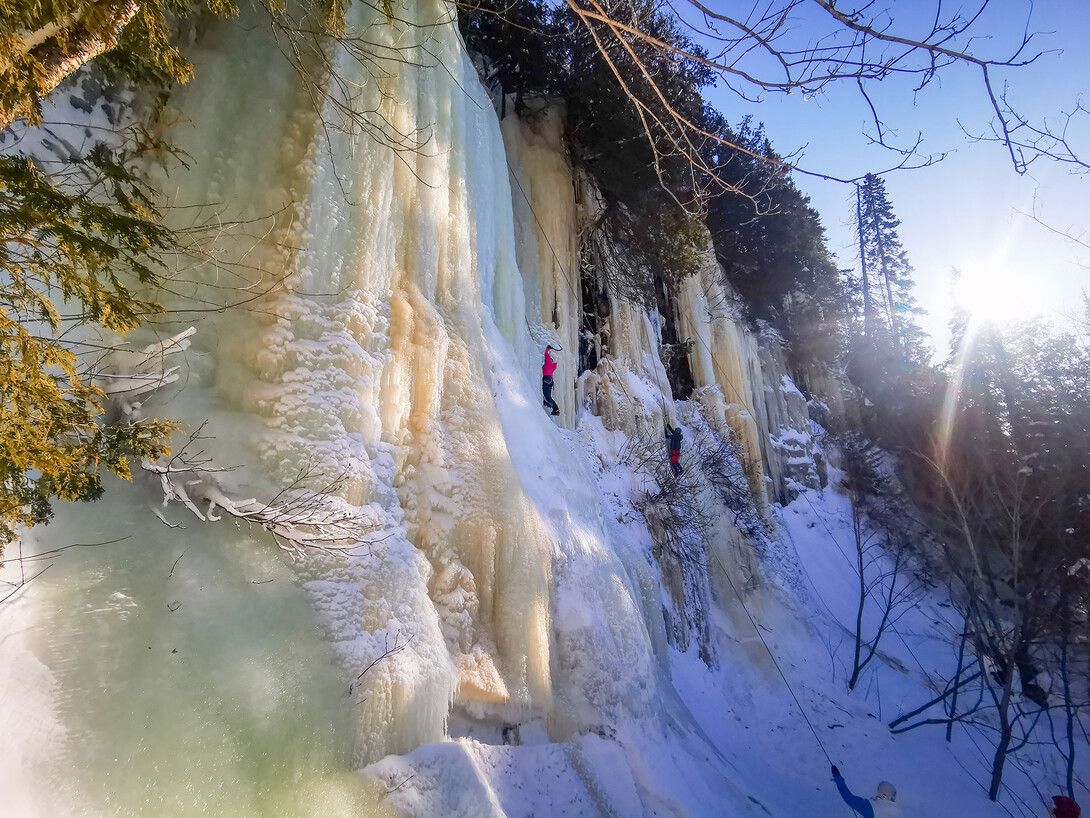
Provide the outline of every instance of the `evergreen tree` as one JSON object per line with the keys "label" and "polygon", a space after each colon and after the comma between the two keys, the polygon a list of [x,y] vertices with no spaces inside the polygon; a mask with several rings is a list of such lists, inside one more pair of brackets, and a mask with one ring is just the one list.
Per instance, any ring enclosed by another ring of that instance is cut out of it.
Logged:
{"label": "evergreen tree", "polygon": [[515,111],[520,114],[526,114],[525,102],[527,98],[558,93],[564,73],[564,49],[557,47],[562,33],[546,5],[532,0],[513,4],[499,0],[470,0],[458,3],[458,25],[467,48],[471,53],[485,56],[488,62],[483,76],[489,84],[498,82],[505,96],[515,95]]}
{"label": "evergreen tree", "polygon": [[930,355],[925,343],[925,335],[914,319],[921,312],[911,291],[913,287],[912,268],[898,234],[899,220],[895,215],[881,178],[869,173],[856,189],[856,224],[859,241],[864,335],[869,346],[879,349],[887,348],[896,352],[907,361],[924,364]]}
{"label": "evergreen tree", "polygon": [[[589,29],[569,8],[550,9],[548,4],[532,0],[512,6],[502,0],[478,0],[459,6],[459,24],[468,49],[486,57],[486,76],[500,84],[505,95],[515,94],[518,114],[533,115],[525,100],[534,96],[562,100],[572,159],[593,178],[605,204],[582,240],[583,269],[603,283],[611,296],[649,308],[657,303],[662,282],[673,284],[698,270],[702,260],[696,251],[707,238],[700,221],[686,208],[696,201],[702,182],[684,155],[670,147],[677,135],[666,125],[653,129],[650,141],[644,122],[669,123],[666,101],[652,101],[642,110],[630,95],[618,92],[619,81],[651,101],[650,82],[665,94],[670,108],[698,118],[705,110],[699,90],[711,80],[709,71],[632,33],[619,39],[603,29]],[[611,0],[602,6],[610,13],[623,14],[627,24],[681,50],[694,48],[673,19],[650,0]]]}
{"label": "evergreen tree", "polygon": [[[683,145],[687,144],[671,112],[699,121],[705,108],[700,89],[712,84],[715,74],[700,63],[678,57],[679,52],[705,53],[688,38],[679,22],[654,0],[611,0],[599,4],[607,15],[617,15],[638,34],[614,30],[603,23],[586,24],[564,5],[553,17],[564,34],[565,70],[561,90],[575,142],[576,157],[590,169],[609,199],[630,204],[656,186],[692,210],[697,204],[701,192],[700,181]],[[653,45],[647,38],[670,45],[669,49]],[[618,90],[619,82],[629,93]]]}
{"label": "evergreen tree", "polygon": [[1054,648],[1069,639],[1070,623],[1085,620],[1087,585],[1071,576],[1081,563],[1090,529],[1090,507],[1085,501],[1090,468],[1090,354],[1075,338],[1037,322],[1004,328],[988,325],[973,327],[959,321],[960,348],[949,365],[951,386],[943,412],[936,414],[935,451],[910,463],[923,469],[909,480],[943,543],[943,573],[950,578],[980,664],[990,670],[982,676],[998,722],[989,793],[994,801],[999,791],[1007,756],[1029,740],[1033,716],[1018,694],[1038,708],[1048,706],[1048,692],[1042,689],[1037,676],[1057,657]]}
{"label": "evergreen tree", "polygon": [[0,131],[21,117],[34,124],[40,121],[40,104],[63,80],[92,60],[102,69],[137,80],[154,80],[160,83],[189,80],[193,69],[176,47],[176,20],[206,10],[225,17],[238,13],[234,0],[59,0],[45,4],[28,0],[0,0]]}
{"label": "evergreen tree", "polygon": [[741,194],[723,189],[708,202],[706,218],[718,259],[729,282],[745,299],[755,317],[771,321],[791,342],[792,359],[801,366],[836,364],[845,347],[844,329],[848,312],[845,290],[840,274],[828,252],[820,217],[787,175],[761,125],[756,125],[748,118],[732,131],[714,110],[704,115],[714,130],[756,154],[773,159],[771,163],[740,152],[723,157],[717,146],[708,146],[717,153],[707,161],[719,164],[721,175],[735,184]]}
{"label": "evergreen tree", "polygon": [[[512,7],[501,0],[477,0],[459,7],[460,25],[468,48],[487,56],[487,75],[498,80],[508,94],[562,98],[573,159],[593,176],[606,201],[597,223],[583,239],[585,266],[604,281],[611,295],[647,306],[661,293],[655,279],[672,284],[699,269],[702,259],[694,252],[706,239],[699,221],[685,211],[699,201],[718,258],[731,285],[741,293],[758,317],[770,319],[792,340],[793,355],[824,363],[836,360],[843,350],[844,293],[838,272],[827,251],[819,217],[792,182],[762,127],[746,118],[736,130],[699,95],[712,76],[706,68],[638,36],[592,29],[565,6],[550,13],[544,3],[533,0]],[[673,20],[653,1],[610,0],[602,9],[677,50],[696,49]],[[670,129],[671,111],[679,113],[713,136],[690,148],[700,155],[698,168],[674,142],[682,137]],[[645,101],[642,110],[628,94],[618,92],[618,79]],[[666,98],[658,101],[648,92],[651,82]],[[649,142],[645,121],[656,123]]]}
{"label": "evergreen tree", "polygon": [[126,333],[160,310],[157,304],[134,294],[134,286],[155,284],[164,265],[162,256],[179,250],[177,236],[161,223],[148,183],[132,169],[135,154],[164,147],[146,136],[125,155],[100,146],[50,176],[27,157],[0,156],[0,547],[13,539],[17,527],[38,524],[50,518],[50,500],[93,500],[101,494],[103,471],[130,477],[129,457],[155,458],[167,452],[166,438],[174,425],[153,420],[145,423],[101,422],[105,397],[76,353],[96,348],[74,331],[81,326],[99,327],[111,333]]}

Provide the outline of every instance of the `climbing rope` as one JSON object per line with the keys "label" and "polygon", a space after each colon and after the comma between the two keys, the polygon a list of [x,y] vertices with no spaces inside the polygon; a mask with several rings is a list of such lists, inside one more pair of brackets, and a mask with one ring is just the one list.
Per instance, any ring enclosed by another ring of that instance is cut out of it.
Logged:
{"label": "climbing rope", "polygon": [[[843,546],[810,501],[806,493],[802,492],[800,496],[804,499],[816,518],[847,562],[855,569]],[[892,622],[887,626],[897,637],[916,664],[926,679],[928,671],[902,634]],[[982,762],[986,767],[990,765],[991,761],[977,743],[976,739],[970,731],[966,730],[962,733],[970,740],[980,757]],[[800,562],[800,566],[824,607],[832,614],[828,606],[818,590],[804,564]],[[1030,805],[1016,792],[1005,786],[1004,791],[1015,801],[1030,809]],[[955,760],[970,777],[976,780],[972,772],[955,756]],[[1009,815],[1014,815],[1006,805],[998,803]],[[980,785],[984,792],[987,792],[987,787]]]}
{"label": "climbing rope", "polygon": [[[717,552],[713,548],[712,553],[723,574],[739,602],[757,635],[772,661],[804,720],[811,731],[821,751],[831,766],[833,762],[819,736],[806,711],[787,678],[746,604],[744,599],[738,590]],[[720,383],[725,382],[731,389],[740,404],[746,406],[737,388],[725,374],[717,362],[715,354],[702,337],[697,335],[703,347],[707,350],[713,365],[720,375]]]}
{"label": "climbing rope", "polygon": [[[833,762],[805,709],[760,630],[743,597],[735,585],[730,575],[716,551],[712,548],[712,553],[723,574],[761,642],[769,656],[804,720],[811,731],[819,748],[831,766]],[[718,363],[714,352],[699,334],[697,336],[703,346],[707,351],[712,362],[713,367],[719,374],[721,383],[725,382],[733,392],[738,402],[743,406],[747,405],[734,384],[726,375]]]}
{"label": "climbing rope", "polygon": [[[712,553],[736,597],[794,701],[827,761],[832,765],[832,760],[810,719],[759,628],[718,554],[713,549]],[[577,302],[579,296],[568,272],[558,255],[511,164],[505,157],[509,172],[520,192],[567,284]],[[702,345],[708,351],[713,367],[720,376],[720,383],[727,383],[740,405],[747,406],[735,384],[727,377],[718,363],[714,352],[699,334],[698,337]],[[631,403],[636,404],[626,388],[615,367],[610,360],[619,386]],[[815,516],[821,521],[823,526],[842,554],[847,557],[843,550],[824,521],[814,510]],[[922,665],[900,633],[893,627],[894,631],[923,671]],[[664,417],[666,413],[665,401],[662,405]],[[695,494],[690,486],[689,488],[695,503]],[[808,498],[803,494],[805,500],[814,509]],[[806,574],[812,586],[814,581]],[[1006,810],[1010,812],[1006,805],[1002,805]]]}
{"label": "climbing rope", "polygon": [[[579,296],[568,272],[558,255],[546,231],[517,175],[508,160],[507,164],[510,174],[526,203],[528,208],[558,267],[565,279],[574,297],[578,300]],[[605,358],[613,370],[615,378],[622,391],[633,406],[637,404],[625,386],[624,382],[611,359]],[[638,421],[640,417],[637,413],[636,417]]]}
{"label": "climbing rope", "polygon": [[753,628],[772,661],[785,685],[796,704],[800,713],[814,736],[816,742],[830,765],[834,763],[828,753],[805,709],[793,689],[755,620],[745,603],[744,599],[733,582],[729,573],[716,552],[712,549],[712,553],[751,624]]}
{"label": "climbing rope", "polygon": [[746,402],[742,397],[738,389],[730,378],[728,378],[718,363],[714,352],[708,345],[704,338],[697,334],[697,337],[703,347],[707,350],[713,366],[713,369],[717,371],[720,377],[720,381],[726,383],[730,388],[738,402],[743,406],[747,406]]}
{"label": "climbing rope", "polygon": [[529,199],[527,194],[509,160],[504,157],[511,177],[515,182],[535,221],[537,226],[567,283],[574,297],[578,300],[578,293],[563,263],[560,259]]}
{"label": "climbing rope", "polygon": [[[839,551],[854,571],[856,567],[832,531],[818,513],[804,491],[799,494],[804,499],[811,510]],[[927,677],[927,670],[893,622],[886,625],[898,638],[916,663],[923,675]],[[822,602],[828,611],[828,606],[822,598],[805,567],[800,560],[800,565]]]}
{"label": "climbing rope", "polygon": [[[786,676],[775,655],[765,639],[743,596],[734,583],[728,570],[715,550],[709,549],[756,634],[764,647],[804,720],[811,731],[819,748],[831,766],[833,762],[800,700]],[[691,485],[685,486],[690,494],[695,507],[698,505],[695,492]]]}

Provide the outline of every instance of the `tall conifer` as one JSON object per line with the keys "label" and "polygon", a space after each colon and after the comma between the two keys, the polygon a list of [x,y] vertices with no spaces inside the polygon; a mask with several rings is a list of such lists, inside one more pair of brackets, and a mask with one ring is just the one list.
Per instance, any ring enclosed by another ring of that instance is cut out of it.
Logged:
{"label": "tall conifer", "polygon": [[914,319],[921,312],[911,291],[914,286],[913,270],[898,234],[900,223],[894,212],[882,179],[869,173],[857,188],[856,216],[862,277],[865,334],[872,345],[889,347],[907,360],[923,362],[929,353],[924,346],[924,334]]}

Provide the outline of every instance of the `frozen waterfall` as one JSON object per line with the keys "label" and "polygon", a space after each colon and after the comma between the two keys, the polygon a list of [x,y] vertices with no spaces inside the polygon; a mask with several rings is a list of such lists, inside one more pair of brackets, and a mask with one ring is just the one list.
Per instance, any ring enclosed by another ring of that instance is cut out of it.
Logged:
{"label": "frozen waterfall", "polygon": [[[328,54],[340,81],[317,103],[256,16],[211,27],[194,46],[195,80],[172,96],[173,138],[196,162],[171,177],[172,199],[224,217],[220,262],[189,272],[176,289],[206,300],[202,311],[183,297],[154,338],[197,327],[179,382],[143,408],[203,430],[199,448],[215,459],[224,495],[266,501],[291,484],[321,487],[374,522],[348,554],[312,552],[293,562],[262,532],[226,520],[204,523],[176,504],[163,510],[156,481],[112,487],[99,503],[59,509],[56,521],[27,542],[51,567],[0,614],[15,624],[0,649],[0,721],[9,743],[0,780],[23,814],[366,815],[414,775],[466,814],[503,813],[492,768],[541,769],[569,783],[570,814],[688,811],[711,796],[742,814],[748,805],[671,685],[664,591],[648,531],[602,506],[599,482],[607,455],[616,459],[627,437],[660,436],[663,412],[678,417],[658,349],[661,338],[654,316],[614,304],[611,357],[575,381],[580,307],[578,232],[591,204],[565,157],[559,124],[546,110],[532,123],[498,122],[442,0],[411,0],[392,21],[363,3],[350,6],[350,26],[385,58],[363,64],[344,48]],[[711,274],[678,293],[679,319],[696,344],[692,367],[708,432],[742,440],[751,492],[762,510],[771,491],[770,424],[805,426],[805,409],[762,364],[756,340],[714,309]],[[540,347],[550,340],[565,346],[558,372],[559,426],[540,409]],[[754,574],[741,534],[724,522],[715,558]],[[704,760],[697,770],[658,761],[649,750],[662,735]],[[726,592],[704,576],[678,579],[674,601]],[[338,101],[366,114],[345,118]]]}

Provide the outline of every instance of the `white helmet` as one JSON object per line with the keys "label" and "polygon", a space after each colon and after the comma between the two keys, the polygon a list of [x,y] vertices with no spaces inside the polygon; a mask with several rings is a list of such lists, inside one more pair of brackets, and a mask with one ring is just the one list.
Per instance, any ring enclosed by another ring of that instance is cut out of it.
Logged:
{"label": "white helmet", "polygon": [[896,790],[893,784],[887,781],[882,781],[878,784],[877,793],[877,798],[894,802],[896,798]]}

